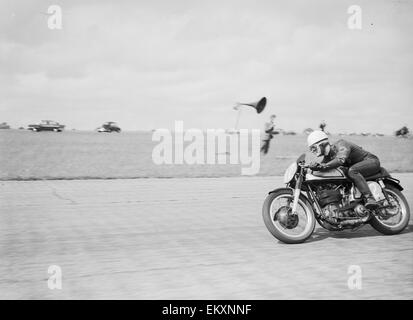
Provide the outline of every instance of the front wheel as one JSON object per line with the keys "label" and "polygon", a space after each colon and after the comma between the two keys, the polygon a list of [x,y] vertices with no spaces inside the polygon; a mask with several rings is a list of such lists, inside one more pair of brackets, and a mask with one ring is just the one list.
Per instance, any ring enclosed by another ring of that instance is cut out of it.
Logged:
{"label": "front wheel", "polygon": [[391,185],[386,184],[384,191],[387,195],[389,202],[389,207],[382,209],[378,209],[376,213],[372,217],[370,221],[371,226],[378,231],[383,234],[388,235],[392,235],[397,234],[404,230],[408,224],[410,219],[410,211],[408,203],[401,191]]}
{"label": "front wheel", "polygon": [[291,208],[294,196],[293,195],[293,191],[289,189],[280,189],[269,194],[265,200],[262,211],[264,222],[267,228],[273,236],[284,243],[293,244],[302,243],[311,236],[314,230],[316,221],[312,207],[306,198],[302,195],[300,195],[297,208],[297,215],[292,215]]}

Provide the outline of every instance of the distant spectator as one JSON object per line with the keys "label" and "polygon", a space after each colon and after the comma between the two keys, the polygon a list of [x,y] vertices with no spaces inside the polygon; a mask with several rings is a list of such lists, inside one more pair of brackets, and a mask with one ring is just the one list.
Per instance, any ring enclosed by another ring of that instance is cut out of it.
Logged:
{"label": "distant spectator", "polygon": [[324,132],[325,130],[326,124],[325,120],[322,120],[322,121],[319,126],[320,130]]}
{"label": "distant spectator", "polygon": [[273,137],[273,135],[280,133],[274,129],[274,123],[276,116],[275,114],[271,115],[270,120],[269,122],[265,123],[265,134],[262,147],[261,148],[261,152],[264,152],[262,153],[267,154],[269,149],[270,141]]}

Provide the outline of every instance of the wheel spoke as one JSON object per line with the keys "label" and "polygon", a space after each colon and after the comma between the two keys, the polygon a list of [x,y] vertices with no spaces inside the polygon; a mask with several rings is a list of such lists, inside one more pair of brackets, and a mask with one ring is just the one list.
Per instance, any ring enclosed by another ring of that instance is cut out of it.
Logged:
{"label": "wheel spoke", "polygon": [[297,211],[298,218],[298,222],[294,228],[290,228],[285,224],[281,222],[277,216],[283,209],[285,213],[289,207],[292,202],[292,195],[285,195],[274,199],[270,206],[272,221],[275,227],[281,232],[288,236],[294,237],[298,237],[307,232],[307,231],[311,223],[309,215],[312,213],[306,211],[305,205],[299,200]]}
{"label": "wheel spoke", "polygon": [[379,215],[378,217],[378,221],[385,226],[392,227],[396,226],[402,222],[406,209],[402,201],[401,202],[397,195],[390,190],[386,190],[387,195],[389,199],[389,202],[390,208],[383,209],[384,216]]}

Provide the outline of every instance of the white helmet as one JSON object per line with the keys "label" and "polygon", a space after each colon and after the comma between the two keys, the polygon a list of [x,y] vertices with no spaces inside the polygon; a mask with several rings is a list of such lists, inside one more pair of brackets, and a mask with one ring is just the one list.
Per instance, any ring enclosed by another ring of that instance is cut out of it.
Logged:
{"label": "white helmet", "polygon": [[307,143],[309,148],[310,147],[313,145],[325,140],[328,141],[328,137],[326,133],[320,130],[316,130],[312,132],[311,132],[307,138]]}

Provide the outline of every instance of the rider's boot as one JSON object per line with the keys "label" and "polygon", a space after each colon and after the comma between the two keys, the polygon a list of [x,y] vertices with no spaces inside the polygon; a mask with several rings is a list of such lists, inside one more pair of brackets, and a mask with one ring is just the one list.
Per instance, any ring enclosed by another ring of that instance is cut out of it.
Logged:
{"label": "rider's boot", "polygon": [[371,195],[369,195],[365,197],[366,199],[365,203],[365,207],[370,210],[374,210],[378,208],[380,206],[373,196]]}

